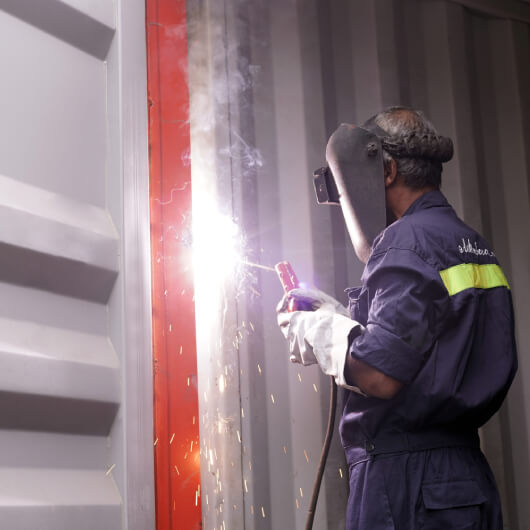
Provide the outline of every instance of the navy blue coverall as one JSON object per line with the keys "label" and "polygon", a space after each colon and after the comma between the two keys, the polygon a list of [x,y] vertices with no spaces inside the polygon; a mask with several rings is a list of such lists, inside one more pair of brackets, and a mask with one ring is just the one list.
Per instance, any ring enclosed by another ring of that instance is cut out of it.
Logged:
{"label": "navy blue coverall", "polygon": [[477,431],[500,407],[517,369],[512,303],[509,286],[494,254],[482,237],[460,220],[441,192],[433,191],[422,196],[413,203],[403,217],[385,229],[376,239],[362,277],[362,288],[348,289],[351,317],[366,326],[365,332],[351,342],[350,354],[405,385],[390,401],[347,391],[340,431],[350,471],[350,492],[347,515],[347,530],[478,529],[503,529],[500,502],[492,473],[480,449]]}

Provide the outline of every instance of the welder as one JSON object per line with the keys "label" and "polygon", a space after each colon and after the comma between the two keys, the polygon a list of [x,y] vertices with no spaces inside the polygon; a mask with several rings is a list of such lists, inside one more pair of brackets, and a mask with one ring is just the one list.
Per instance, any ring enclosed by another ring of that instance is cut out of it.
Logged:
{"label": "welder", "polygon": [[[349,312],[335,299],[315,289],[294,289],[278,305],[278,322],[289,343],[291,360],[306,365],[316,363],[346,390],[340,432],[349,468],[349,495],[347,511],[347,530],[479,529],[503,529],[499,497],[492,472],[480,449],[478,429],[500,408],[517,369],[511,290],[491,246],[474,230],[461,221],[440,190],[443,163],[452,157],[452,141],[438,133],[422,112],[402,107],[391,107],[374,116],[362,126],[340,129],[350,135],[369,135],[368,155],[380,150],[382,174],[370,176],[381,188],[363,187],[384,197],[388,220],[369,248],[360,287],[348,289]],[[353,243],[368,240],[362,213],[355,205],[378,199],[367,195],[349,198],[350,208],[342,208]],[[343,199],[349,190],[340,186],[352,176],[344,173],[340,157],[334,159],[328,143],[329,170]],[[313,311],[286,311],[291,299],[311,304]]]}

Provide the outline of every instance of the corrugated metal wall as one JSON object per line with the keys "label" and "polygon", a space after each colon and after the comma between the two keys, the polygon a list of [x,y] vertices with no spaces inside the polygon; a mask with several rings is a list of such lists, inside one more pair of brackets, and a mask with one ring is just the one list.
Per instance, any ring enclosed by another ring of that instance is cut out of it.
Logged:
{"label": "corrugated metal wall", "polygon": [[[340,212],[316,205],[311,187],[311,171],[323,164],[326,139],[340,122],[359,123],[387,105],[404,104],[423,109],[442,133],[455,139],[456,154],[443,173],[443,191],[465,220],[491,240],[513,287],[521,368],[506,405],[483,431],[483,444],[502,491],[507,529],[525,528],[530,520],[530,505],[525,499],[530,486],[529,430],[530,426],[530,366],[525,352],[530,348],[530,329],[526,324],[530,309],[529,246],[530,207],[529,182],[530,126],[529,24],[471,11],[458,3],[438,0],[377,0],[366,2],[311,0],[209,1],[190,1],[192,164],[195,186],[215,190],[219,207],[232,214],[246,234],[249,259],[269,265],[286,258],[291,261],[300,278],[344,299],[343,288],[357,284],[362,268],[355,258],[346,237]],[[222,297],[229,321],[209,316],[209,322],[200,319],[208,298],[198,299],[199,380],[202,403],[203,490],[211,501],[202,509],[208,528],[225,522],[226,528],[302,528],[325,422],[328,381],[314,368],[303,369],[289,365],[285,344],[276,327],[274,307],[281,294],[278,281],[271,273],[248,271],[245,281],[234,281]],[[317,515],[316,528],[342,528],[348,474],[336,442],[326,474],[326,485]],[[221,342],[208,332],[224,325]],[[220,391],[219,376],[226,378]],[[230,428],[218,428],[223,420]]]}
{"label": "corrugated metal wall", "polygon": [[3,76],[0,85],[0,483],[0,527],[8,529],[145,529],[153,526],[152,407],[150,337],[146,95],[144,3],[130,1],[125,15],[120,2],[80,0],[1,0],[0,5],[0,68]]}

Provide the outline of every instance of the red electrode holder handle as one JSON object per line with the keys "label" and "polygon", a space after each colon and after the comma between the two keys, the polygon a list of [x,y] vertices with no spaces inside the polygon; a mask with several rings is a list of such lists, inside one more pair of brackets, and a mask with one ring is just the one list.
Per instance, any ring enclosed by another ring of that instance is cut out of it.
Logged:
{"label": "red electrode holder handle", "polygon": [[275,264],[275,269],[277,273],[285,293],[289,293],[291,290],[299,287],[299,282],[297,277],[291,265],[288,261],[283,261]]}
{"label": "red electrode holder handle", "polygon": [[[284,291],[286,295],[292,290],[299,287],[299,281],[291,265],[288,261],[282,261],[275,265],[275,269]],[[308,311],[313,311],[312,303],[290,298],[288,305],[288,312],[301,311],[305,310]]]}

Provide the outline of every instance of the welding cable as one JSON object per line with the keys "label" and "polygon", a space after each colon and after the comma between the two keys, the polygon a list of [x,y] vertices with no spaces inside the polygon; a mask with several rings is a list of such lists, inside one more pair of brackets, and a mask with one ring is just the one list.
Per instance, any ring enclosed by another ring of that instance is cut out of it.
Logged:
{"label": "welding cable", "polygon": [[312,530],[315,513],[322,480],[329,451],[333,435],[337,401],[337,386],[334,377],[330,377],[331,382],[330,399],[328,422],[324,443],[322,449],[316,477],[314,482],[311,500],[310,502],[305,530]]}

